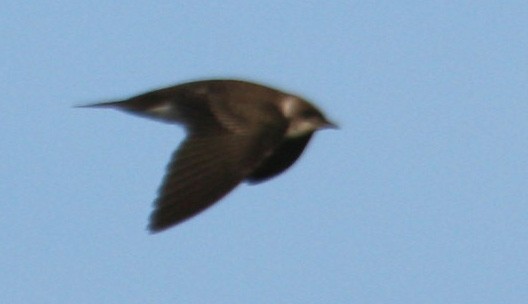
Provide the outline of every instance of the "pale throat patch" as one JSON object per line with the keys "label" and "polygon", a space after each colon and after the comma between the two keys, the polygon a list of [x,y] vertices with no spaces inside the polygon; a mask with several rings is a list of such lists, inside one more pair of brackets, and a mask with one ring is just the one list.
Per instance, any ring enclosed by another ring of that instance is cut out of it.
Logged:
{"label": "pale throat patch", "polygon": [[281,101],[281,109],[284,116],[290,120],[290,124],[286,132],[286,137],[294,138],[295,137],[303,136],[307,134],[316,130],[317,126],[310,120],[305,120],[299,117],[295,117],[298,111],[298,108],[301,102],[297,97],[291,96],[285,96]]}
{"label": "pale throat patch", "polygon": [[286,137],[292,138],[306,135],[317,130],[317,127],[312,121],[308,120],[296,120],[291,123],[286,132]]}

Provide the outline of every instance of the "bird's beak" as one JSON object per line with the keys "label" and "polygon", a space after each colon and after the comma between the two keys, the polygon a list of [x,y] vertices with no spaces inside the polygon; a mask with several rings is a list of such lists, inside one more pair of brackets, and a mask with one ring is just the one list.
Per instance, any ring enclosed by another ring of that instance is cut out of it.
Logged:
{"label": "bird's beak", "polygon": [[326,121],[322,124],[321,128],[335,129],[339,129],[339,126],[335,123],[331,121]]}

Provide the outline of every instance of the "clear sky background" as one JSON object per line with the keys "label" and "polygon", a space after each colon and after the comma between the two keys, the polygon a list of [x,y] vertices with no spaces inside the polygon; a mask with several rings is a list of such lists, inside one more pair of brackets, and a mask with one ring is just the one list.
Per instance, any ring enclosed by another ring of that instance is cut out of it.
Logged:
{"label": "clear sky background", "polygon": [[[0,8],[0,303],[490,303],[528,303],[528,2],[518,1],[133,1],[7,1]],[[244,78],[268,84],[308,97],[342,128],[319,132],[297,165],[279,177],[258,186],[242,185],[218,204],[188,222],[160,234],[150,235],[145,228],[168,159],[185,135],[181,128],[109,110],[75,109],[74,105],[132,96],[145,91],[190,80],[220,77]]]}

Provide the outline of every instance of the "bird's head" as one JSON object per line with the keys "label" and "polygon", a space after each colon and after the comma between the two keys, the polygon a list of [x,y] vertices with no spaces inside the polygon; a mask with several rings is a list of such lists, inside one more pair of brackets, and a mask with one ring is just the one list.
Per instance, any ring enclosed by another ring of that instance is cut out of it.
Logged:
{"label": "bird's head", "polygon": [[320,129],[329,128],[337,128],[336,124],[330,121],[323,115],[321,111],[303,99],[293,96],[286,96],[281,102],[281,109],[283,114],[289,122],[289,126],[286,132],[286,137],[296,137],[308,135]]}

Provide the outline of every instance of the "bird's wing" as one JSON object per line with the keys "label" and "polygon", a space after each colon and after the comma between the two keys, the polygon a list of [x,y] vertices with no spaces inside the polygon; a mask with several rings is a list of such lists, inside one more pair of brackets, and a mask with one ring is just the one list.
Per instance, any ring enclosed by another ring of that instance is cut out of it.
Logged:
{"label": "bird's wing", "polygon": [[251,184],[259,183],[267,180],[281,173],[290,167],[300,156],[307,145],[313,134],[313,132],[304,136],[284,140],[273,152],[270,156],[265,159],[246,179],[247,182]]}
{"label": "bird's wing", "polygon": [[150,218],[149,229],[153,232],[161,231],[179,223],[203,211],[224,196],[234,188],[261,163],[274,147],[268,143],[279,142],[282,134],[277,132],[273,134],[269,132],[262,132],[262,134],[236,134],[226,133],[222,135],[204,136],[189,136],[175,153],[167,169],[167,173],[159,190],[159,195],[154,204],[155,208]]}

